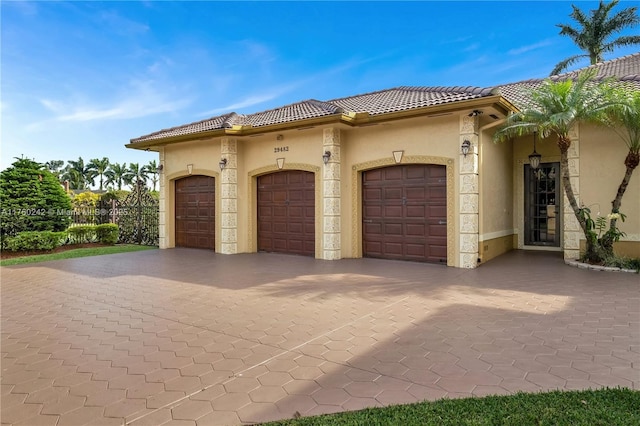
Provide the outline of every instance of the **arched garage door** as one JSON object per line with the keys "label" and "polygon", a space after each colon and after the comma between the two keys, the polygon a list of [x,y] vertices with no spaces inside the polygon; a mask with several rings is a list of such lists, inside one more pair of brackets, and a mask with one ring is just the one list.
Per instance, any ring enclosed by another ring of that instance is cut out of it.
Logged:
{"label": "arched garage door", "polygon": [[363,173],[363,256],[368,257],[439,263],[446,263],[447,248],[446,221],[446,167],[438,165],[401,165],[371,170]]}
{"label": "arched garage door", "polygon": [[282,171],[258,177],[257,205],[258,239],[258,251],[273,252],[311,256],[315,256],[315,178],[313,173],[301,171]]}
{"label": "arched garage door", "polygon": [[175,234],[177,247],[201,248],[215,250],[215,181],[213,177],[196,175],[184,178],[175,181]]}

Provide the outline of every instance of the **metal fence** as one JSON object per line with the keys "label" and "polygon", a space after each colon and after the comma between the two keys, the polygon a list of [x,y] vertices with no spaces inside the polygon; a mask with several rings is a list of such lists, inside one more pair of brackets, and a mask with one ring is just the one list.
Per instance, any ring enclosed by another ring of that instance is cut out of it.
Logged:
{"label": "metal fence", "polygon": [[107,223],[116,223],[119,228],[119,236],[118,243],[125,243],[157,246],[159,242],[159,203],[144,185],[138,184],[130,194],[122,201],[114,199],[99,200],[95,208],[74,208],[72,216],[72,226],[83,225],[93,225]]}

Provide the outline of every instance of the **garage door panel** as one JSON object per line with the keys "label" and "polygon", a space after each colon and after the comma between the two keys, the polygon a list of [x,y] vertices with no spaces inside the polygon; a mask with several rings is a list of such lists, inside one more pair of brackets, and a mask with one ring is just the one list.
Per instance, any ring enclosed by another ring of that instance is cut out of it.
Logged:
{"label": "garage door panel", "polygon": [[402,200],[404,195],[403,192],[403,188],[399,187],[393,187],[391,188],[385,188],[384,191],[384,200],[388,201],[395,200]]}
{"label": "garage door panel", "polygon": [[424,181],[427,176],[427,170],[424,166],[420,165],[410,165],[405,168],[405,180],[409,181],[414,180]]}
{"label": "garage door panel", "polygon": [[422,258],[426,257],[427,253],[426,252],[426,246],[423,242],[423,244],[414,244],[408,243],[410,244],[406,244],[406,253],[408,256]]}
{"label": "garage door panel", "polygon": [[407,205],[405,210],[407,219],[408,218],[416,218],[420,219],[425,218],[426,206],[424,205]]}
{"label": "garage door panel", "polygon": [[386,168],[382,169],[384,174],[384,180],[390,181],[393,180],[403,180],[403,170],[400,168],[396,168],[392,167],[390,168]]}
{"label": "garage door panel", "polygon": [[364,191],[364,196],[368,201],[373,202],[376,200],[381,200],[383,199],[382,194],[382,188],[365,188]]}
{"label": "garage door panel", "polygon": [[364,257],[376,257],[442,263],[446,261],[446,167],[437,165],[403,165],[387,167],[364,172],[362,181],[363,209],[363,253]]}
{"label": "garage door panel", "polygon": [[401,223],[385,223],[384,228],[384,234],[388,236],[402,236],[403,234],[403,224]]}
{"label": "garage door panel", "polygon": [[175,232],[176,246],[183,247],[215,249],[215,179],[207,176],[190,176],[175,181],[175,209],[176,213]]}
{"label": "garage door panel", "polygon": [[384,217],[387,218],[398,218],[403,217],[403,207],[400,205],[388,205],[384,207]]}
{"label": "garage door panel", "polygon": [[282,171],[258,177],[258,251],[264,251],[306,255],[311,256],[315,255],[315,177],[313,173],[301,171]]}
{"label": "garage door panel", "polygon": [[405,230],[407,230],[405,232],[407,236],[417,237],[421,237],[425,236],[426,232],[426,226],[424,223],[418,224],[414,224],[408,223],[410,224],[406,224]]}
{"label": "garage door panel", "polygon": [[393,256],[398,257],[403,255],[403,248],[404,244],[400,242],[392,242],[388,241],[384,243],[384,254],[388,256]]}

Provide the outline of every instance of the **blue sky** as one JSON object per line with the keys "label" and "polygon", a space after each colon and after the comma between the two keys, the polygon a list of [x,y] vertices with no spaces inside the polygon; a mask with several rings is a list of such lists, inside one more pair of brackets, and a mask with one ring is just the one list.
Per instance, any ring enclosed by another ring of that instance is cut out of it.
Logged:
{"label": "blue sky", "polygon": [[[573,23],[570,17],[572,1],[542,1],[319,2],[178,2],[159,1],[125,2],[53,2],[1,1],[1,170],[23,155],[40,162],[108,157],[113,162],[147,163],[158,155],[124,148],[131,138],[229,112],[253,113],[307,99],[326,100],[400,86],[488,86],[546,76],[558,61],[580,52],[568,38],[558,35],[557,23]],[[637,47],[615,51],[608,59],[639,51]],[[575,2],[582,10],[596,9],[598,2]],[[622,1],[615,10],[633,6],[638,2]],[[637,28],[622,34],[638,34]]]}

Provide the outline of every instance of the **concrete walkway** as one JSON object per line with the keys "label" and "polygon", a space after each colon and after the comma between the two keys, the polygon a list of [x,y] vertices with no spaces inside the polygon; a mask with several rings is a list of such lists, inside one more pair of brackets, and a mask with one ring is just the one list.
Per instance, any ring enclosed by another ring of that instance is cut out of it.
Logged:
{"label": "concrete walkway", "polygon": [[434,265],[366,259],[320,261],[302,257],[267,254],[226,256],[198,250],[170,249],[67,260],[1,269],[1,421],[3,425],[229,425],[256,422],[425,400],[557,389],[580,389],[621,386],[640,390],[640,280],[637,274],[588,271],[566,266],[558,254],[516,251],[500,257],[473,271]]}

